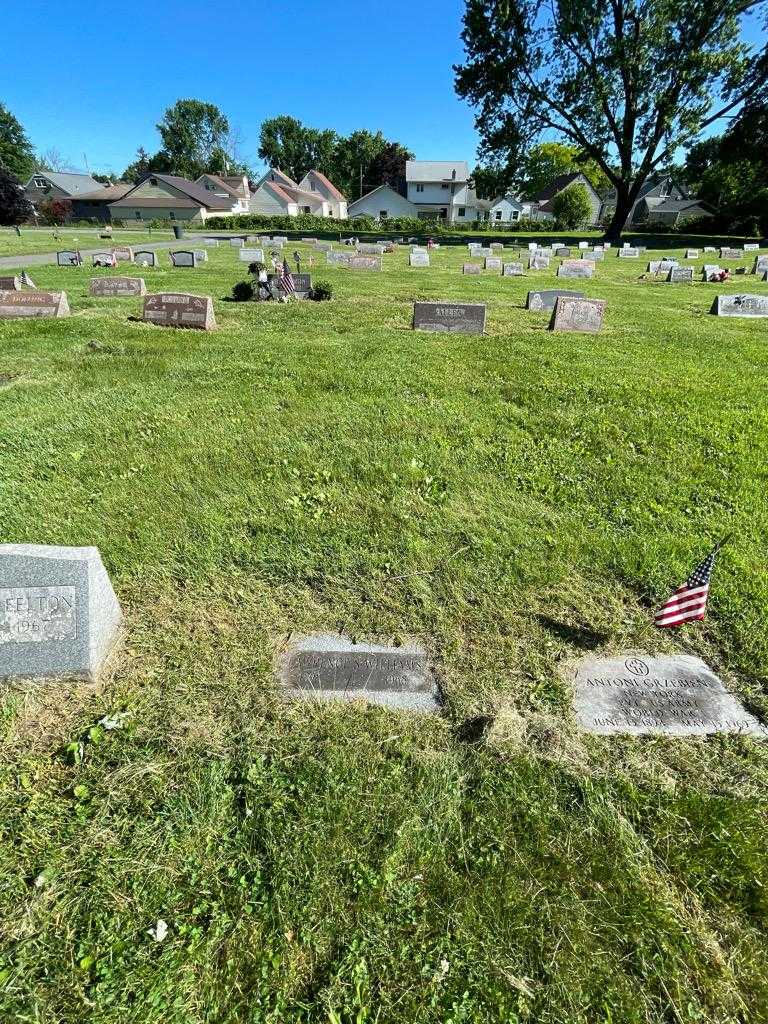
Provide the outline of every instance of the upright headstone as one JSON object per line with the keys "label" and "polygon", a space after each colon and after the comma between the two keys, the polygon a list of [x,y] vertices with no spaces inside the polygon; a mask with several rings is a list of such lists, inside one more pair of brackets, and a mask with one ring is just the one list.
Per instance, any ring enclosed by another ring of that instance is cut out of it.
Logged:
{"label": "upright headstone", "polygon": [[558,268],[557,273],[557,277],[562,278],[592,278],[594,274],[594,264],[586,260],[575,260],[564,260]]}
{"label": "upright headstone", "polygon": [[333,251],[326,251],[326,264],[334,266],[335,265],[348,267],[351,261],[353,255],[351,252]]}
{"label": "upright headstone", "polygon": [[547,269],[550,264],[550,259],[546,256],[530,256],[528,263],[528,270],[534,270]]}
{"label": "upright headstone", "polygon": [[562,258],[569,258],[571,255],[571,251],[570,247],[564,246],[558,246],[554,251],[555,256]]}
{"label": "upright headstone", "polygon": [[542,290],[544,291],[528,292],[526,304],[527,309],[535,311],[552,311],[555,307],[557,299],[562,296],[566,297],[581,298],[585,298],[584,293],[578,291],[556,290]]}
{"label": "upright headstone", "polygon": [[721,272],[719,265],[708,264],[704,264],[702,270],[703,282],[709,282],[713,277]]}
{"label": "upright headstone", "polygon": [[115,267],[117,264],[117,260],[113,253],[109,252],[102,252],[92,254],[92,265],[96,267]]}
{"label": "upright headstone", "polygon": [[245,237],[232,237],[228,240],[231,247],[241,248],[245,243]]}
{"label": "upright headstone", "polygon": [[520,262],[509,262],[503,264],[503,276],[524,276],[523,264]]}
{"label": "upright headstone", "polygon": [[469,263],[465,262],[463,265],[463,275],[479,275],[482,269],[481,265],[477,263]]}
{"label": "upright headstone", "polygon": [[503,250],[504,246],[502,242],[490,242],[490,248],[495,251],[498,250]]}
{"label": "upright headstone", "polygon": [[256,262],[264,263],[264,250],[261,248],[248,248],[244,247],[239,249],[238,254],[238,258],[240,261],[249,263]]}
{"label": "upright headstone", "polygon": [[57,252],[57,265],[62,266],[78,266],[82,265],[82,257],[79,251],[73,251],[66,250]]}
{"label": "upright headstone", "polygon": [[625,243],[621,250],[617,250],[617,256],[620,258],[639,258],[640,252],[638,248],[630,247]]}
{"label": "upright headstone", "polygon": [[0,679],[48,678],[82,678],[95,682],[118,637],[122,612],[96,547],[62,547],[27,544],[2,544],[0,551]]}
{"label": "upright headstone", "polygon": [[169,253],[173,267],[198,267],[198,259],[197,254],[193,251],[182,250]]}
{"label": "upright headstone", "polygon": [[665,280],[669,283],[692,283],[693,279],[694,267],[671,267]]}
{"label": "upright headstone", "polygon": [[0,292],[0,319],[31,318],[57,318],[69,316],[70,310],[65,292],[27,291],[8,290]]}
{"label": "upright headstone", "polygon": [[206,296],[198,296],[181,293],[159,293],[146,296],[144,300],[143,317],[144,321],[161,326],[210,330],[216,327],[212,299]]}
{"label": "upright headstone", "polygon": [[598,734],[657,735],[680,737],[718,733],[734,733],[768,739],[768,730],[729,693],[721,681],[700,658],[688,655],[654,655],[628,653],[613,657],[584,659],[564,672],[573,689],[574,709],[578,724],[587,731]]}
{"label": "upright headstone", "polygon": [[759,243],[744,243],[743,247],[744,251],[756,251],[760,249]]}
{"label": "upright headstone", "polygon": [[142,296],[146,294],[146,287],[143,279],[135,277],[101,277],[91,279],[89,289],[90,295],[98,297],[121,297]]}
{"label": "upright headstone", "polygon": [[287,244],[288,240],[287,236],[272,236],[272,242],[283,246]]}
{"label": "upright headstone", "polygon": [[210,237],[205,237],[203,240],[206,245],[213,247],[219,247],[219,239]]}
{"label": "upright headstone", "polygon": [[760,274],[768,271],[768,255],[763,255],[755,258],[753,269],[753,273]]}
{"label": "upright headstone", "polygon": [[16,276],[5,276],[0,278],[0,291],[21,291],[21,284],[20,279]]}
{"label": "upright headstone", "polygon": [[123,261],[132,262],[133,260],[133,252],[131,247],[127,246],[118,246],[113,248],[112,252],[117,262]]}
{"label": "upright headstone", "polygon": [[426,252],[412,252],[409,256],[409,265],[412,267],[430,267],[430,255]]}
{"label": "upright headstone", "polygon": [[763,318],[768,317],[768,296],[744,294],[740,295],[721,295],[717,297],[711,309],[711,313],[721,316],[744,318]]}
{"label": "upright headstone", "polygon": [[699,259],[699,249],[692,249],[688,248],[685,253],[685,259]]}
{"label": "upright headstone", "polygon": [[349,701],[360,700],[398,710],[437,712],[440,707],[439,691],[425,651],[418,646],[404,645],[395,647],[354,642],[343,636],[326,635],[309,637],[297,643],[281,658],[280,675],[286,696],[293,698],[315,699],[325,701]]}
{"label": "upright headstone", "polygon": [[606,300],[566,297],[561,296],[557,299],[550,323],[549,329],[553,331],[569,331],[585,333],[598,333],[602,327]]}
{"label": "upright headstone", "polygon": [[474,334],[483,334],[485,326],[486,305],[477,303],[459,303],[447,302],[414,302],[413,329],[426,331]]}
{"label": "upright headstone", "polygon": [[743,249],[739,249],[727,247],[722,247],[720,250],[720,259],[739,260],[743,258],[745,254]]}
{"label": "upright headstone", "polygon": [[501,258],[495,257],[485,257],[485,270],[491,270],[496,272],[500,272],[502,268],[502,262]]}
{"label": "upright headstone", "polygon": [[351,270],[382,271],[382,256],[374,256],[352,255],[349,261],[348,268]]}
{"label": "upright headstone", "polygon": [[585,250],[589,248],[589,243],[586,241],[579,241],[578,246],[579,250]]}
{"label": "upright headstone", "polygon": [[146,266],[155,267],[159,265],[158,256],[156,252],[152,250],[137,250],[134,254],[134,263],[139,266]]}

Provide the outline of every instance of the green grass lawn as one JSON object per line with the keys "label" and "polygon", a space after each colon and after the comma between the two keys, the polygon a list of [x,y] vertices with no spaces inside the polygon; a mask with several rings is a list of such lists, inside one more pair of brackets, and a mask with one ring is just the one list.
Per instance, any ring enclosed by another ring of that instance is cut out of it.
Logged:
{"label": "green grass lawn", "polygon": [[[53,252],[66,248],[92,249],[108,246],[110,242],[99,237],[99,229],[92,228],[79,228],[66,225],[56,229],[50,227],[38,229],[23,227],[21,237],[17,236],[14,229],[0,228],[0,256],[26,255]],[[111,243],[132,245],[138,243],[152,241],[173,241],[173,231],[160,229],[149,231],[115,229],[112,234]],[[58,242],[54,237],[54,231],[60,236]]]}
{"label": "green grass lawn", "polygon": [[[768,402],[768,321],[715,318],[708,311],[718,291],[768,293],[752,275],[725,286],[638,281],[646,260],[605,259],[593,280],[558,282],[609,302],[600,335],[548,333],[549,315],[523,309],[527,290],[557,286],[554,268],[515,278],[461,276],[466,249],[439,250],[430,269],[408,269],[405,249],[386,257],[382,274],[314,266],[313,278],[334,283],[332,303],[236,304],[221,301],[245,274],[233,249],[222,244],[198,270],[140,269],[150,291],[177,290],[214,296],[216,332],[173,331],[133,322],[141,301],[89,298],[91,268],[35,268],[37,286],[66,289],[73,316],[60,321],[0,321],[0,512],[4,541],[99,546],[126,614],[124,641],[100,687],[53,683],[8,687],[0,705],[0,1020],[39,1024],[407,1024],[684,1024],[768,1022],[768,753],[764,743],[728,736],[682,741],[587,736],[576,730],[560,667],[590,651],[676,651],[701,655],[758,714],[768,714]],[[292,633],[343,632],[359,639],[419,639],[438,664],[446,692],[445,716],[411,717],[378,709],[281,703],[273,666]],[[735,534],[717,566],[708,621],[666,634],[652,628],[652,610],[724,533]],[[410,329],[412,302],[423,297],[487,302],[486,336],[420,334]],[[124,728],[107,733],[97,722],[114,712],[127,712]],[[160,919],[169,925],[164,942],[149,935]]]}

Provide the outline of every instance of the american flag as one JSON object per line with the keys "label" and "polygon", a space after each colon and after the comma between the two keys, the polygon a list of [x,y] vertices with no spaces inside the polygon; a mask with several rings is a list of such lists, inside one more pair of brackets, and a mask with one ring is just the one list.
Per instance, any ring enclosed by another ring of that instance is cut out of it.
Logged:
{"label": "american flag", "polygon": [[721,541],[694,570],[682,586],[678,588],[658,610],[655,615],[655,625],[661,628],[675,627],[690,621],[699,621],[704,620],[709,592],[709,587],[716,556],[725,541]]}
{"label": "american flag", "polygon": [[284,295],[296,295],[296,290],[295,285],[286,259],[284,259],[281,267],[278,286]]}

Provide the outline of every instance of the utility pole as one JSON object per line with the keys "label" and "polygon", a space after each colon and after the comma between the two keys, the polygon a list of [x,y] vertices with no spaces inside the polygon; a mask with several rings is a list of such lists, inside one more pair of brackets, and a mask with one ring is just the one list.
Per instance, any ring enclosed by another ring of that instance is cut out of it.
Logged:
{"label": "utility pole", "polygon": [[360,183],[359,187],[360,191],[359,198],[362,198],[363,192],[363,167],[361,162],[360,167]]}

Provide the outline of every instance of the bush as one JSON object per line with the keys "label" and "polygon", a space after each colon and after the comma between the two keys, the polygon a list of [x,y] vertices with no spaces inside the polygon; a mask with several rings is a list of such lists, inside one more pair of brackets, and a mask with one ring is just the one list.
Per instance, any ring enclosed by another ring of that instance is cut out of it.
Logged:
{"label": "bush", "polygon": [[254,287],[249,281],[242,281],[234,284],[232,291],[232,297],[235,302],[244,302],[252,300],[254,296]]}
{"label": "bush", "polygon": [[68,220],[71,214],[72,204],[70,200],[62,199],[48,199],[39,204],[39,211],[41,218],[45,224],[55,226],[60,226]]}
{"label": "bush", "polygon": [[323,281],[318,281],[313,287],[309,294],[310,300],[318,302],[331,300],[333,295],[333,287],[331,283]]}
{"label": "bush", "polygon": [[552,201],[552,209],[557,226],[567,230],[575,229],[589,222],[591,218],[592,210],[587,191],[583,185],[577,184],[572,184],[557,194]]}
{"label": "bush", "polygon": [[0,225],[7,226],[20,225],[32,217],[33,207],[26,198],[19,182],[0,165]]}

